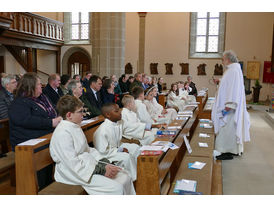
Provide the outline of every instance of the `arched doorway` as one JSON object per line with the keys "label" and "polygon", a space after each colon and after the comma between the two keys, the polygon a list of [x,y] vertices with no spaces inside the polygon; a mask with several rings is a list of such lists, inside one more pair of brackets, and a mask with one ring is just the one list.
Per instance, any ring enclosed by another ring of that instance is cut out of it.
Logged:
{"label": "arched doorway", "polygon": [[77,51],[70,55],[70,56],[68,59],[68,74],[72,77],[74,76],[72,75],[78,74],[82,76],[82,78],[85,74],[85,72],[90,71],[90,61],[88,56],[84,53],[80,51]]}

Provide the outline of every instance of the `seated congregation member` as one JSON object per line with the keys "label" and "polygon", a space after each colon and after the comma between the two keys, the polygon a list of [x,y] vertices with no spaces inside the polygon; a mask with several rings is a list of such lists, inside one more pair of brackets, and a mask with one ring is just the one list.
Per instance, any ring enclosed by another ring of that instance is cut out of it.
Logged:
{"label": "seated congregation member", "polygon": [[192,82],[192,76],[189,75],[187,78],[188,84],[189,82],[189,87],[192,89],[189,93],[189,95],[195,95],[193,96],[197,97],[197,90],[195,85],[196,84]]}
{"label": "seated congregation member", "polygon": [[8,118],[8,110],[10,105],[14,98],[14,97],[13,93],[17,86],[17,82],[14,75],[9,74],[9,75],[4,76],[1,78],[1,82],[2,88],[0,91],[0,120],[3,119]]}
{"label": "seated congregation member", "polygon": [[155,97],[156,94],[157,96],[157,87],[155,86],[151,86],[153,87],[149,87],[145,92],[145,98],[144,103],[146,106],[147,110],[151,117],[159,122],[165,123],[168,124],[177,117],[177,113],[175,109],[171,108],[167,109],[164,109],[163,106],[158,103]]}
{"label": "seated congregation member", "polygon": [[161,93],[162,93],[163,88],[162,90],[163,78],[161,77],[159,77],[157,85],[158,87],[158,92]]}
{"label": "seated congregation member", "polygon": [[130,95],[125,95],[122,100],[122,103],[124,107],[122,110],[122,119],[123,129],[122,134],[123,132],[123,137],[129,139],[133,139],[137,140],[143,145],[148,145],[152,143],[154,141],[156,132],[157,132],[157,128],[152,131],[151,130],[151,124],[142,123],[138,118],[136,112],[136,107],[134,99],[134,97]]}
{"label": "seated congregation member", "polygon": [[64,95],[68,94],[69,91],[67,87],[70,81],[71,81],[71,77],[69,75],[65,74],[61,76],[61,85],[60,87]]}
{"label": "seated congregation member", "polygon": [[178,84],[175,83],[171,84],[171,88],[168,94],[167,99],[167,106],[170,107],[178,109],[179,111],[183,111],[184,107],[186,104],[184,100],[180,97],[178,87],[177,89],[177,85]]}
{"label": "seated congregation member", "polygon": [[94,133],[93,141],[95,147],[100,153],[104,157],[112,161],[117,161],[119,166],[123,167],[127,170],[134,181],[136,180],[137,172],[137,158],[139,154],[139,147],[137,144],[121,143],[122,135],[122,129],[121,112],[117,104],[113,103],[108,103],[103,105],[102,109],[102,113],[105,118],[105,120]]}
{"label": "seated congregation member", "polygon": [[89,81],[90,85],[87,89],[87,92],[85,94],[86,98],[92,106],[93,104],[99,112],[101,111],[102,103],[102,99],[100,91],[102,86],[102,81],[100,77],[96,75],[94,75],[90,77]]}
{"label": "seated congregation member", "polygon": [[110,78],[113,82],[115,87],[114,89],[114,93],[120,95],[122,94],[122,92],[117,79],[116,75],[111,75]]}
{"label": "seated congregation member", "polygon": [[149,77],[145,74],[143,72],[142,77],[142,86],[144,90],[148,88],[149,86]]}
{"label": "seated congregation member", "polygon": [[134,77],[135,79],[134,80],[130,85],[130,93],[131,93],[133,88],[137,86],[141,87],[142,88],[143,88],[142,81],[142,74],[139,72],[135,74]]}
{"label": "seated congregation member", "polygon": [[52,132],[61,120],[61,117],[57,117],[57,113],[48,99],[42,92],[40,78],[34,73],[26,73],[20,81],[16,93],[15,98],[11,105],[8,113],[10,121],[10,137],[11,143],[13,150],[16,145],[27,140],[37,138]]}
{"label": "seated congregation member", "polygon": [[[25,73],[19,83],[15,96],[15,98],[11,105],[8,113],[9,117],[10,133],[10,140],[13,152],[15,150],[15,146],[20,143],[24,142],[28,140],[38,138],[47,134],[53,132],[54,128],[58,125],[62,118],[57,116],[57,114],[55,110],[46,96],[42,92],[41,83],[39,78],[36,73]],[[52,182],[52,165],[51,165],[42,169],[37,172],[38,184],[40,190]]]}
{"label": "seated congregation member", "polygon": [[83,87],[87,90],[88,89],[90,85],[90,81],[89,81],[92,75],[92,74],[89,70],[87,73],[86,71],[86,76],[83,78],[82,83]]}
{"label": "seated congregation member", "polygon": [[126,83],[128,88],[128,92],[130,92],[131,84],[133,83],[134,79],[134,77],[133,76],[129,76],[129,77]]}
{"label": "seated congregation member", "polygon": [[177,84],[178,89],[179,91],[179,95],[181,99],[185,101],[186,104],[193,102],[196,102],[196,99],[194,95],[189,95],[188,91],[187,90],[188,86],[186,86],[185,88],[186,83],[188,85],[188,82],[185,82],[185,83],[181,81],[180,80]]}
{"label": "seated congregation member", "polygon": [[81,76],[79,74],[75,74],[73,77],[74,80],[81,81]]}
{"label": "seated congregation member", "polygon": [[101,90],[102,100],[103,104],[108,103],[110,102],[115,103],[115,97],[114,90],[115,86],[113,80],[109,79],[105,79],[103,83],[103,85]]}
{"label": "seated congregation member", "polygon": [[186,81],[184,84],[184,90],[187,91],[188,96],[188,100],[191,102],[196,102],[196,97],[193,95],[188,94],[192,91],[191,87],[189,87],[189,82]]}
{"label": "seated congregation member", "polygon": [[135,100],[136,110],[137,117],[139,118],[141,122],[148,124],[151,124],[153,128],[161,128],[162,126],[157,121],[157,119],[152,119],[152,118],[148,112],[145,104],[143,103],[144,99],[144,91],[142,87],[134,87],[132,91],[132,96],[133,96]]}
{"label": "seated congregation member", "polygon": [[85,189],[88,194],[106,194],[104,195],[116,194],[120,195],[125,194],[135,194],[132,180],[130,176],[114,165],[110,164],[110,161],[102,156],[96,149],[88,146],[86,138],[80,126],[83,118],[83,103],[77,98],[73,96],[67,95],[60,99],[57,105],[58,110],[63,119],[56,128],[52,136],[50,143],[50,153],[53,160],[56,163],[54,177],[57,182],[74,185],[80,185]]}
{"label": "seated congregation member", "polygon": [[129,90],[127,82],[129,78],[128,74],[123,74],[119,79],[119,85],[121,89],[122,93],[128,93],[129,91]]}
{"label": "seated congregation member", "polygon": [[97,109],[94,105],[91,105],[89,101],[87,99],[85,95],[83,95],[83,89],[82,85],[80,81],[73,80],[68,84],[69,94],[70,94],[80,99],[84,104],[84,114],[83,112],[84,117],[88,119],[94,117],[99,116],[101,113],[101,111]]}
{"label": "seated congregation member", "polygon": [[54,108],[56,108],[56,105],[60,97],[64,95],[60,87],[60,78],[59,74],[51,74],[48,79],[48,83],[44,89],[43,88],[43,93],[48,97],[52,104],[53,104]]}

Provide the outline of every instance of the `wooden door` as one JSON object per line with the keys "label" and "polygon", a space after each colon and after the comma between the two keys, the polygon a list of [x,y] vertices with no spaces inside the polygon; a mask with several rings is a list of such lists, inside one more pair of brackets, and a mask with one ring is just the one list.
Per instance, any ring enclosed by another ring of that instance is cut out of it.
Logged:
{"label": "wooden door", "polygon": [[91,71],[90,64],[91,66],[90,61],[87,55],[82,52],[77,51],[70,56],[68,60],[68,73],[71,77],[75,74],[80,74],[78,75],[84,76],[87,71]]}

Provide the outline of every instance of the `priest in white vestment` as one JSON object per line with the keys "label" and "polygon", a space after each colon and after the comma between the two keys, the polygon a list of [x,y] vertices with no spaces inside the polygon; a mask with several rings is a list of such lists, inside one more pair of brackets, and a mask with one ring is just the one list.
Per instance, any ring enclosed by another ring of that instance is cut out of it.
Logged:
{"label": "priest in white vestment", "polygon": [[216,134],[215,150],[223,154],[218,156],[217,155],[217,159],[233,159],[233,155],[241,155],[244,149],[243,144],[245,142],[250,141],[250,135],[249,131],[250,125],[250,120],[249,115],[246,109],[246,100],[245,93],[242,70],[235,54],[233,51],[226,51],[223,55],[223,64],[226,68],[222,78],[219,85],[212,111],[212,118],[214,125],[215,134]]}
{"label": "priest in white vestment", "polygon": [[119,168],[106,162],[97,162],[103,158],[97,150],[88,146],[86,138],[80,126],[83,116],[83,105],[81,101],[74,96],[66,95],[60,99],[57,105],[58,110],[63,119],[56,128],[52,136],[49,147],[51,156],[54,162],[56,162],[54,177],[57,182],[73,185],[81,185],[88,194],[102,194],[106,195],[115,194],[135,194],[133,183],[131,178],[126,171],[123,171]]}
{"label": "priest in white vestment", "polygon": [[148,145],[152,143],[155,139],[155,137],[157,130],[156,128],[151,129],[151,124],[142,123],[138,118],[136,112],[136,107],[135,102],[133,96],[129,95],[125,95],[122,100],[122,103],[124,107],[122,110],[122,118],[123,130],[122,128],[123,137],[129,139],[133,139],[137,140],[143,145]]}
{"label": "priest in white vestment", "polygon": [[157,122],[169,124],[172,120],[176,119],[177,115],[177,114],[176,110],[172,108],[166,109],[162,108],[164,107],[158,103],[155,97],[157,94],[157,87],[155,86],[151,86],[153,87],[149,87],[145,92],[145,98],[144,103],[146,106],[148,112],[152,118],[157,120]]}
{"label": "priest in white vestment", "polygon": [[119,166],[123,167],[130,172],[129,173],[134,181],[136,180],[137,172],[137,158],[140,153],[139,147],[140,148],[137,144],[121,143],[122,135],[122,129],[121,112],[117,104],[113,103],[108,103],[102,106],[102,113],[105,117],[105,121],[101,124],[97,130],[95,131],[93,140],[95,148],[99,151],[102,156],[112,161],[118,161]]}

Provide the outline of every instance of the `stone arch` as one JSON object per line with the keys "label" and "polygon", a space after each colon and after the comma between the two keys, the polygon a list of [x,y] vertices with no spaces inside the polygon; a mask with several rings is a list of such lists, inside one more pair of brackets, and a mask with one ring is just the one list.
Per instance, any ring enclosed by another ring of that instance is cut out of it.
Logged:
{"label": "stone arch", "polygon": [[67,50],[64,54],[62,58],[62,74],[68,74],[68,62],[71,55],[77,52],[81,52],[87,56],[90,63],[90,67],[88,71],[91,71],[92,65],[92,59],[88,51],[84,48],[79,47],[75,46],[76,47],[72,47]]}

